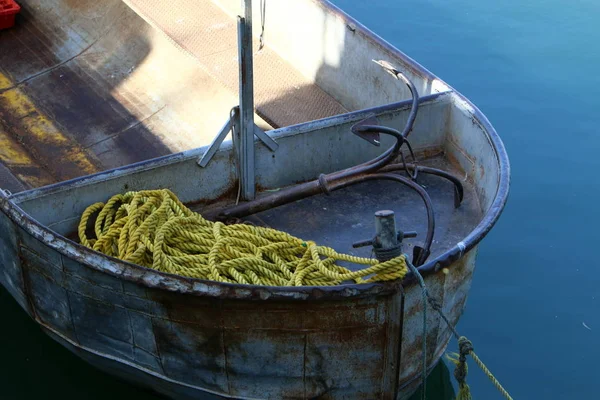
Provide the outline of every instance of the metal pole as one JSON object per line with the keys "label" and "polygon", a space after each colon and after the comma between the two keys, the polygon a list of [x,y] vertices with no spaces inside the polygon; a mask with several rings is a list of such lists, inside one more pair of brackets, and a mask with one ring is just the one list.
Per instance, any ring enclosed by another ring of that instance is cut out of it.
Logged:
{"label": "metal pole", "polygon": [[254,134],[272,151],[276,152],[279,144],[254,123],[253,72],[252,35],[252,19],[251,0],[242,0],[245,17],[238,17],[238,48],[239,70],[239,93],[240,107],[235,107],[236,111],[235,115],[231,115],[228,121],[223,127],[198,162],[201,167],[206,167],[218,150],[230,130],[239,140],[235,149],[239,149],[237,158],[240,184],[240,195],[245,200],[254,200],[255,193]]}
{"label": "metal pole", "polygon": [[255,197],[255,169],[254,136],[255,132],[254,117],[253,78],[252,25],[252,5],[251,0],[243,0],[244,8],[244,17],[238,17],[238,39],[239,73],[240,126],[240,153],[239,157],[240,169],[241,198],[245,200],[253,200]]}

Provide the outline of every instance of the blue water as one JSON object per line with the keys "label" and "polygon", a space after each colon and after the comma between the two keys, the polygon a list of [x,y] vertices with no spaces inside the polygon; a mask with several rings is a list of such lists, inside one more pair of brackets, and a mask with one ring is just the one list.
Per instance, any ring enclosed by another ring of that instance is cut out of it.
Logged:
{"label": "blue water", "polygon": [[[506,0],[499,2],[468,0],[388,0],[384,1],[336,0],[335,3],[471,99],[488,117],[504,140],[512,165],[512,184],[509,202],[500,221],[481,245],[476,273],[466,311],[457,328],[472,340],[478,353],[516,399],[596,399],[600,370],[597,365],[600,345],[600,274],[595,245],[599,220],[596,204],[600,193],[596,172],[599,166],[598,101],[597,89],[600,85],[600,1]],[[9,298],[5,291],[0,292],[4,321],[11,322],[0,329],[3,362],[0,374],[1,398],[23,400],[42,396],[96,399],[155,399],[154,395],[141,391],[96,371],[47,338]],[[475,400],[500,398],[485,377],[472,364],[468,378]]]}
{"label": "blue water", "polygon": [[[600,165],[599,100],[596,92],[600,84],[600,1],[519,0],[489,1],[465,0],[423,0],[381,1],[335,0],[336,4],[471,99],[487,116],[500,134],[506,146],[512,166],[512,182],[509,202],[498,224],[481,245],[475,277],[465,313],[459,325],[460,332],[472,339],[479,354],[516,399],[598,399],[600,340],[600,273],[597,249],[599,183],[597,173]],[[472,365],[469,380],[475,399],[500,399],[485,377]]]}

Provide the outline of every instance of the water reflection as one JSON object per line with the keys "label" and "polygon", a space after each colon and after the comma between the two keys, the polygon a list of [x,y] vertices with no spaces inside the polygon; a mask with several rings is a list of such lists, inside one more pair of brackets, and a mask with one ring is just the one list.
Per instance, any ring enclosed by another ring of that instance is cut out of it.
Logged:
{"label": "water reflection", "polygon": [[[426,386],[427,399],[438,400],[455,400],[455,392],[452,383],[452,373],[444,362],[440,361],[437,365],[431,372],[427,379]],[[421,388],[416,393],[411,396],[410,400],[421,400]]]}

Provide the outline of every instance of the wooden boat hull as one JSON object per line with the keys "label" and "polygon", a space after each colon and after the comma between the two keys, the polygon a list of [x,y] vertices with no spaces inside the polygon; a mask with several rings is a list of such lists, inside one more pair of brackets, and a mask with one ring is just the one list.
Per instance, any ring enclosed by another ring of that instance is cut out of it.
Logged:
{"label": "wooden boat hull", "polygon": [[[224,145],[205,170],[196,163],[207,148],[194,149],[12,195],[0,191],[0,282],[24,309],[53,338],[100,369],[175,398],[257,398],[406,399],[420,384],[423,306],[420,289],[413,279],[382,284],[290,288],[235,285],[195,280],[157,272],[95,253],[67,238],[84,208],[113,194],[131,190],[168,187],[185,202],[200,205],[231,200],[236,184],[230,143]],[[439,245],[421,270],[431,293],[438,298],[451,321],[456,324],[464,308],[473,275],[478,244],[499,217],[507,198],[509,182],[508,160],[501,141],[485,117],[469,101],[330,4],[306,0],[301,6],[328,16],[343,27],[351,26],[358,42],[369,54],[383,55],[407,71],[424,94],[411,141],[419,154],[438,154],[465,174],[465,182],[472,186],[474,222],[467,222],[458,214],[449,213],[444,226]],[[258,187],[269,190],[303,181],[367,160],[381,151],[348,135],[350,125],[374,113],[385,126],[400,127],[407,118],[410,101],[394,102],[385,90],[369,91],[365,82],[363,101],[340,89],[337,98],[356,111],[272,130],[268,133],[280,143],[276,154],[261,145],[256,146]],[[427,322],[427,363],[433,369],[445,350],[451,334],[436,315],[430,311]],[[341,86],[325,79],[331,72],[319,77],[332,93]],[[463,224],[466,233],[458,235],[453,224]],[[365,228],[357,234],[364,236],[371,231]]]}

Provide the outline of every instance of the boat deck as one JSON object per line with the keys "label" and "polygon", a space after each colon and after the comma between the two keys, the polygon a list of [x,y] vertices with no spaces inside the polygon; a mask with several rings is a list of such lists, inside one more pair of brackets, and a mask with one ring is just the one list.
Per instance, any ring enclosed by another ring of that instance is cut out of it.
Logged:
{"label": "boat deck", "polygon": [[[231,108],[238,104],[237,39],[235,18],[210,1],[128,1],[144,18],[120,1],[64,0],[40,1],[21,1],[22,9],[15,27],[0,34],[0,187],[14,192],[57,182],[208,144],[225,121]],[[268,46],[259,51],[255,40],[255,88],[257,124],[265,130],[321,118],[348,111],[345,107],[281,58]]]}
{"label": "boat deck", "polygon": [[[336,251],[363,257],[371,257],[371,247],[352,249],[352,243],[371,238],[375,233],[374,213],[379,210],[394,210],[396,217],[397,228],[404,231],[417,231],[418,237],[405,239],[403,251],[412,257],[412,248],[414,244],[421,245],[426,235],[427,219],[425,207],[419,195],[405,186],[391,181],[370,181],[332,192],[329,196],[317,195],[253,215],[242,219],[259,226],[266,226],[281,230],[300,238],[334,248]],[[464,196],[462,204],[458,208],[454,208],[454,195],[452,183],[442,178],[421,173],[418,180],[431,197],[434,209],[436,225],[431,257],[435,257],[453,246],[464,238],[480,221],[482,213],[472,182],[463,180]],[[421,165],[442,169],[451,173],[458,177],[464,176],[464,172],[455,167],[442,153],[421,161]],[[230,199],[207,206],[191,205],[191,209],[200,213],[214,214],[215,210],[232,204]],[[357,265],[347,265],[355,269]]]}
{"label": "boat deck", "polygon": [[[417,231],[418,237],[404,239],[403,251],[412,257],[413,245],[422,245],[427,232],[427,214],[422,200],[417,193],[399,183],[388,181],[370,181],[335,191],[328,195],[320,194],[242,218],[244,222],[259,226],[269,227],[283,231],[300,238],[314,241],[320,245],[331,247],[339,252],[364,257],[372,257],[372,247],[366,247],[355,249],[351,246],[355,242],[371,238],[375,232],[374,213],[379,210],[391,210],[395,212],[397,228],[404,231]],[[436,227],[430,257],[434,257],[449,249],[471,232],[481,219],[482,211],[472,181],[463,180],[464,196],[462,203],[458,208],[454,207],[454,190],[451,182],[437,176],[420,173],[418,181],[426,190],[431,198],[434,210]],[[190,209],[203,215],[212,220],[219,210],[232,206],[236,202],[232,193],[231,195],[209,204],[186,204]],[[438,168],[451,173],[458,177],[464,176],[464,172],[459,169],[441,153],[421,160],[420,165]],[[75,242],[79,242],[77,231],[72,229],[66,236]],[[272,191],[259,193],[258,197],[270,195]],[[348,268],[354,269],[359,266],[347,263]],[[76,220],[72,227],[76,229]]]}

